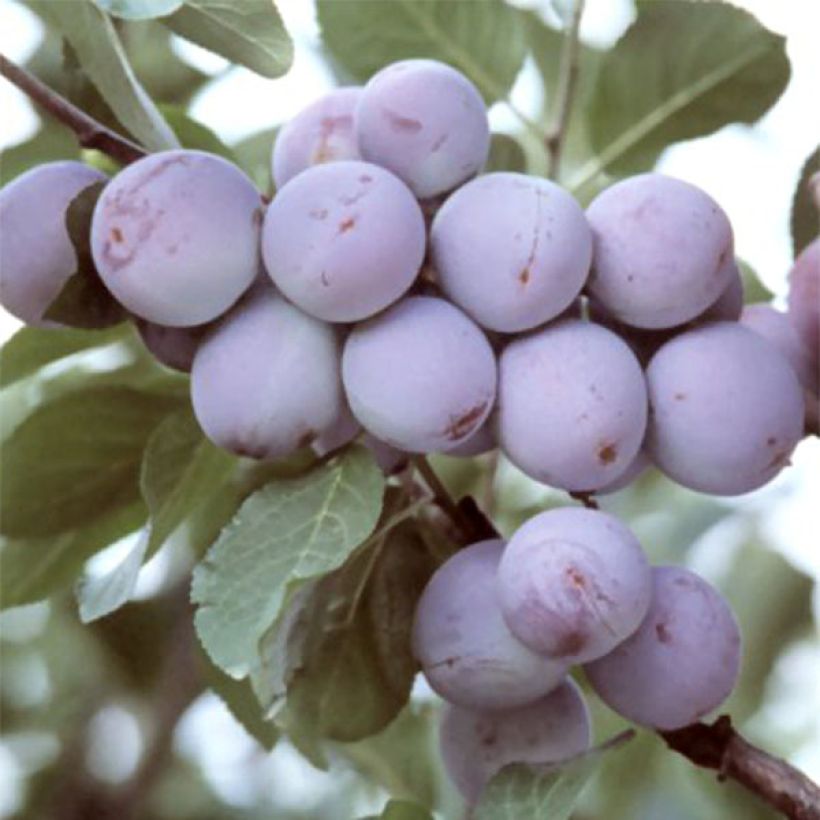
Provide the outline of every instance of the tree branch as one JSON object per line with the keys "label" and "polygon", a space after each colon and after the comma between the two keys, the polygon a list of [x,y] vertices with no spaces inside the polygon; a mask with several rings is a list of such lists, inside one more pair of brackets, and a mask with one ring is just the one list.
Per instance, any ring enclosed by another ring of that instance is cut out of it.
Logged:
{"label": "tree branch", "polygon": [[659,733],[670,748],[684,756],[696,765],[718,771],[719,780],[732,779],[792,820],[820,820],[820,788],[801,772],[786,762],[752,745],[734,730],[729,716],[724,715],[712,724],[697,723],[676,731]]}
{"label": "tree branch", "polygon": [[565,35],[565,40],[561,55],[558,84],[558,96],[555,111],[555,119],[545,143],[549,155],[548,170],[548,177],[554,180],[558,178],[562,153],[570,118],[579,72],[579,31],[585,0],[575,0],[571,19]]}
{"label": "tree branch", "polygon": [[0,54],[0,74],[26,94],[36,103],[75,133],[80,146],[101,151],[120,163],[126,165],[148,155],[144,149],[113,131],[84,112],[68,100],[40,81],[37,77]]}

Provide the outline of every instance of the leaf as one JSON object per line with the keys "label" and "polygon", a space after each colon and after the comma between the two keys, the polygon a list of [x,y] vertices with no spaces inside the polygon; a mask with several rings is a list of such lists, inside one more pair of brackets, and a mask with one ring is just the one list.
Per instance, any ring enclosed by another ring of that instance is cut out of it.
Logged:
{"label": "leaf", "polygon": [[323,39],[331,54],[358,82],[366,82],[376,71],[393,62],[406,59],[427,58],[443,61],[462,71],[474,82],[488,102],[504,98],[510,90],[523,63],[527,50],[524,18],[520,12],[498,0],[483,0],[479,2],[449,2],[445,0],[394,0],[388,3],[377,0],[318,0],[317,7]]}
{"label": "leaf", "polygon": [[[790,223],[794,255],[795,257],[820,234],[820,205],[814,199],[809,182],[812,176],[820,173],[820,146],[807,159],[802,168],[799,180],[792,199]],[[820,178],[815,184],[820,185]]]}
{"label": "leaf", "polygon": [[750,264],[741,259],[737,259],[737,264],[740,271],[743,285],[744,304],[750,304],[760,302],[768,302],[772,300],[774,295],[762,281]]}
{"label": "leaf", "polygon": [[273,723],[265,720],[260,705],[251,688],[249,681],[237,681],[224,673],[211,663],[204,655],[201,659],[204,666],[206,684],[225,704],[233,716],[251,736],[258,741],[263,748],[268,751],[274,747],[279,737],[279,732]]}
{"label": "leaf", "polygon": [[65,325],[89,329],[109,327],[124,320],[127,314],[103,283],[94,265],[90,244],[90,231],[94,208],[105,183],[97,182],[83,189],[70,203],[66,211],[65,224],[77,258],[77,269],[66,282],[57,296],[45,312],[44,318]]}
{"label": "leaf", "polygon": [[236,158],[232,150],[222,142],[220,138],[209,128],[191,118],[180,106],[160,105],[160,109],[169,124],[173,129],[182,146],[189,149],[195,149],[219,155],[236,164]]}
{"label": "leaf", "polygon": [[151,531],[146,544],[145,557],[150,557],[185,520],[222,488],[238,459],[218,448],[205,438],[190,408],[186,408],[167,417],[153,432],[146,446],[141,467],[140,486],[150,514]]}
{"label": "leaf", "polygon": [[367,450],[356,445],[326,465],[322,464],[301,477],[272,481],[249,497],[194,571],[191,599],[199,605],[194,619],[199,637],[212,660],[221,668],[236,677],[246,676],[255,663],[259,640],[279,616],[287,596],[306,581],[337,568],[369,536],[379,517],[384,478]]}
{"label": "leaf", "polygon": [[242,65],[265,77],[276,78],[286,73],[293,62],[293,43],[272,0],[243,0],[239,3],[228,0],[184,0],[183,6],[170,17],[163,18],[162,22],[177,34],[237,64]]}
{"label": "leaf", "polygon": [[60,31],[70,43],[84,72],[99,91],[119,121],[147,150],[156,151],[179,147],[172,131],[134,74],[112,22],[91,0],[75,0],[69,3],[44,0],[30,0],[29,4],[47,23]]}
{"label": "leaf", "polygon": [[418,805],[404,800],[390,800],[386,805],[383,811],[377,818],[373,816],[374,820],[434,820],[429,811]]}
{"label": "leaf", "polygon": [[440,772],[437,764],[438,736],[438,713],[430,703],[418,704],[411,702],[401,712],[383,731],[355,743],[335,744],[333,749],[346,757],[367,780],[378,784],[393,797],[411,800],[431,810],[435,805],[439,789]]}
{"label": "leaf", "polygon": [[526,173],[526,157],[523,149],[516,139],[506,134],[493,134],[488,161],[484,173],[503,171]]}
{"label": "leaf", "polygon": [[751,14],[724,3],[671,0],[656,0],[640,3],[638,18],[610,52],[604,55],[590,112],[592,142],[598,154],[591,172],[606,170],[622,175],[651,169],[662,149],[673,143],[708,134],[731,122],[752,123],[761,117],[785,89],[790,73],[784,38],[767,31]]}
{"label": "leaf", "polygon": [[412,623],[417,601],[434,569],[434,563],[410,523],[390,531],[354,556],[339,570],[316,584],[299,624],[305,633],[298,667],[292,672],[287,684],[287,726],[297,723],[301,736],[351,742],[367,737],[383,729],[396,717],[407,702],[418,666],[411,651]]}
{"label": "leaf", "polygon": [[559,767],[552,766],[538,767],[522,764],[514,764],[504,767],[487,785],[473,815],[473,820],[518,820],[525,817],[529,820],[567,820],[584,788],[600,766],[606,753],[630,739],[635,733],[627,732]]}
{"label": "leaf", "polygon": [[0,606],[4,608],[30,603],[46,598],[72,585],[88,558],[141,526],[145,520],[145,507],[139,499],[123,505],[112,504],[111,509],[83,528],[54,537],[8,541],[0,551],[2,570],[0,577]]}
{"label": "leaf", "polygon": [[38,165],[53,161],[69,159],[76,161],[80,155],[75,137],[65,128],[57,124],[52,120],[45,119],[39,131],[29,139],[5,149],[0,154],[0,185],[4,186],[17,176]]}
{"label": "leaf", "polygon": [[31,375],[44,366],[73,354],[96,347],[101,347],[127,338],[130,332],[130,325],[123,324],[106,330],[88,330],[64,328],[46,329],[31,327],[23,327],[8,340],[0,349],[0,387],[5,387],[19,380]]}
{"label": "leaf", "polygon": [[86,524],[118,505],[139,498],[138,478],[143,447],[151,432],[166,414],[179,407],[181,399],[172,395],[145,392],[123,387],[93,387],[65,394],[37,408],[12,434],[0,451],[0,466],[4,480],[0,484],[1,532],[12,537],[37,537],[65,532]]}
{"label": "leaf", "polygon": [[135,544],[118,565],[102,576],[81,578],[76,590],[76,597],[78,602],[80,618],[83,623],[90,623],[113,612],[130,600],[135,590],[138,577],[146,552],[150,530],[146,528],[140,533]]}
{"label": "leaf", "polygon": [[182,5],[182,0],[95,0],[98,6],[111,15],[127,20],[141,20],[157,18],[173,13]]}
{"label": "leaf", "polygon": [[274,128],[255,133],[245,138],[234,145],[232,149],[239,165],[251,178],[259,190],[272,196],[274,192],[271,170],[271,154],[278,128]]}

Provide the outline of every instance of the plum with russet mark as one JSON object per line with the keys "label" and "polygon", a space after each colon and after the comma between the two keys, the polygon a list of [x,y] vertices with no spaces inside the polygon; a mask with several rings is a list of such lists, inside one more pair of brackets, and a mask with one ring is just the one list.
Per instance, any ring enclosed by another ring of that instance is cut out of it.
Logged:
{"label": "plum with russet mark", "polygon": [[251,285],[259,269],[259,233],[263,213],[261,197],[248,177],[238,168],[219,156],[192,150],[174,150],[152,154],[126,167],[104,188],[95,208],[91,231],[91,249],[96,266],[105,285],[126,309],[150,322],[173,327],[188,327],[206,323],[225,313]]}

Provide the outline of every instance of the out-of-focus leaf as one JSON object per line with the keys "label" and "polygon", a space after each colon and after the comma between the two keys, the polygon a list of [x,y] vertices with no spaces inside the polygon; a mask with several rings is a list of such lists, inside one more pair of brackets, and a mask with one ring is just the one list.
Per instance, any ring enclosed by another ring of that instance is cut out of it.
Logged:
{"label": "out-of-focus leaf", "polygon": [[182,0],[95,0],[98,6],[111,15],[130,21],[150,19],[165,16],[174,12],[182,5]]}
{"label": "out-of-focus leaf", "polygon": [[354,556],[339,570],[317,583],[294,629],[304,631],[297,667],[292,671],[287,686],[287,727],[297,722],[301,736],[342,741],[360,740],[385,728],[407,702],[417,667],[410,646],[411,627],[417,601],[434,568],[433,560],[410,524],[391,530]]}
{"label": "out-of-focus leaf", "polygon": [[79,156],[79,148],[75,137],[64,127],[47,120],[36,134],[28,140],[3,150],[0,154],[0,186],[4,186],[18,175],[38,165],[48,162],[68,159],[77,160]]}
{"label": "out-of-focus leaf", "polygon": [[349,759],[358,770],[369,780],[377,783],[393,797],[411,800],[430,810],[437,804],[440,774],[437,764],[438,731],[436,711],[431,704],[416,704],[410,703],[402,711],[382,732],[354,743],[336,744],[332,747]]}
{"label": "out-of-focus leaf", "polygon": [[768,302],[772,300],[774,295],[769,289],[761,280],[754,269],[744,260],[738,258],[737,263],[740,271],[743,284],[744,303],[749,304],[760,302]]}
{"label": "out-of-focus leaf", "polygon": [[112,504],[110,509],[85,527],[57,536],[7,541],[0,550],[0,561],[2,568],[0,575],[0,607],[5,608],[38,601],[71,586],[88,558],[122,537],[138,529],[145,521],[146,509],[140,500],[131,500],[122,505]]}
{"label": "out-of-focus leaf", "polygon": [[271,170],[271,158],[272,150],[278,129],[268,129],[247,137],[234,145],[232,149],[239,165],[251,178],[260,190],[270,195],[274,193]]}
{"label": "out-of-focus leaf", "polygon": [[45,0],[30,0],[30,5],[49,24],[61,32],[70,43],[84,72],[97,88],[120,122],[149,150],[157,151],[178,147],[178,143],[172,131],[136,77],[126,57],[125,52],[110,18],[89,0],[74,0],[70,2],[49,2]]}
{"label": "out-of-focus leaf", "polygon": [[103,575],[81,579],[77,586],[76,591],[80,617],[83,623],[90,623],[111,613],[129,601],[135,590],[139,572],[142,566],[148,544],[148,537],[150,530],[146,528],[140,534],[135,543],[118,565]]}
{"label": "out-of-focus leaf", "polygon": [[211,663],[206,657],[202,657],[206,683],[213,692],[221,699],[234,717],[252,737],[256,739],[264,749],[271,750],[275,745],[279,737],[279,732],[273,723],[265,720],[259,703],[248,680],[238,681],[227,675]]}
{"label": "out-of-focus leaf", "polygon": [[[433,820],[432,815],[424,808],[416,804],[402,800],[390,800],[385,806],[381,814],[377,816],[374,815],[370,816],[370,820]],[[362,820],[368,820],[367,817]]]}
{"label": "out-of-focus leaf", "polygon": [[193,119],[182,109],[176,106],[161,105],[160,109],[168,122],[173,129],[182,146],[189,149],[195,149],[219,155],[232,162],[236,163],[236,157],[231,149],[223,143],[220,139],[212,130]]}
{"label": "out-of-focus leaf", "polygon": [[[790,221],[793,249],[795,257],[811,242],[820,234],[820,214],[819,207],[810,189],[809,181],[812,176],[820,173],[820,146],[807,159],[803,166],[798,183],[793,196]],[[820,187],[820,176],[814,183]]]}
{"label": "out-of-focus leaf", "polygon": [[203,503],[208,503],[212,496],[221,488],[236,465],[238,459],[218,448],[205,438],[189,407],[167,417],[153,432],[146,446],[142,463],[140,482],[143,496],[148,506],[151,519],[151,530],[146,546],[146,557],[150,557],[181,524]]}
{"label": "out-of-focus leaf", "polygon": [[783,38],[764,29],[752,15],[727,3],[666,0],[639,3],[637,19],[611,51],[604,55],[591,105],[591,136],[597,155],[592,173],[608,170],[622,175],[651,169],[662,149],[673,143],[708,134],[731,122],[754,123],[777,100],[788,82],[790,71]]}
{"label": "out-of-focus leaf", "polygon": [[624,735],[560,766],[535,767],[524,764],[514,764],[504,767],[486,786],[473,815],[476,820],[518,820],[525,817],[529,820],[567,820],[571,815],[579,796],[589,780],[598,770],[606,753],[626,740],[631,735]]}
{"label": "out-of-focus leaf", "polygon": [[228,0],[184,0],[183,6],[172,15],[161,21],[175,33],[237,64],[242,65],[265,77],[276,78],[287,72],[293,62],[293,43],[272,0],[243,0],[239,3]]}
{"label": "out-of-focus leaf", "polygon": [[295,479],[273,480],[248,498],[193,573],[192,600],[199,605],[194,619],[200,639],[214,663],[230,674],[241,678],[255,666],[259,640],[279,616],[288,595],[308,580],[336,569],[371,533],[379,517],[384,478],[368,451],[357,445],[343,452],[339,457]]}
{"label": "out-of-focus leaf", "polygon": [[132,332],[129,324],[122,324],[106,330],[87,330],[66,328],[44,329],[32,327],[21,328],[0,349],[0,387],[5,387],[36,372],[40,368],[50,363],[82,351],[127,339]]}
{"label": "out-of-focus leaf", "polygon": [[331,54],[357,81],[366,82],[372,74],[388,64],[402,59],[429,58],[446,62],[466,74],[476,85],[489,102],[504,98],[510,89],[523,63],[527,50],[525,22],[521,12],[497,0],[483,0],[479,2],[449,2],[445,0],[318,0],[317,6],[323,39]]}
{"label": "out-of-focus leaf", "polygon": [[63,395],[35,410],[12,434],[0,451],[0,467],[4,479],[0,483],[1,532],[12,537],[35,537],[62,533],[87,524],[110,510],[113,506],[136,500],[139,496],[138,478],[143,449],[151,432],[167,414],[180,406],[182,400],[174,395],[145,392],[125,387],[92,387]]}
{"label": "out-of-focus leaf", "polygon": [[496,172],[501,171],[526,173],[526,157],[523,149],[517,139],[505,134],[493,134],[492,137],[490,153],[485,170],[487,172]]}
{"label": "out-of-focus leaf", "polygon": [[93,262],[90,244],[90,229],[94,208],[105,183],[98,182],[87,187],[72,200],[66,212],[65,223],[77,260],[77,270],[66,282],[54,301],[50,304],[44,315],[46,319],[70,326],[89,329],[109,327],[124,320],[127,314],[103,283]]}

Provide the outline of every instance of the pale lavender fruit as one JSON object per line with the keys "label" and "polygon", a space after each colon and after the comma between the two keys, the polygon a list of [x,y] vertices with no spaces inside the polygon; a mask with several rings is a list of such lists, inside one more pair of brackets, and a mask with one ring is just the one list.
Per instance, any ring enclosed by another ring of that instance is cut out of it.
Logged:
{"label": "pale lavender fruit", "polygon": [[789,275],[788,314],[797,329],[801,339],[811,358],[815,374],[820,368],[820,236],[802,250],[797,258]]}
{"label": "pale lavender fruit", "polygon": [[492,173],[480,177],[466,184],[449,197],[434,219],[431,230],[431,256],[443,291],[478,323],[489,329],[502,332],[514,332],[533,328],[559,315],[574,303],[588,275],[592,250],[591,232],[582,209],[571,195],[550,180],[514,173]]}
{"label": "pale lavender fruit", "polygon": [[390,172],[371,164],[357,161],[341,161],[312,167],[294,178],[280,190],[269,207],[264,222],[262,240],[263,259],[270,277],[285,296],[306,312],[325,321],[350,322],[366,318],[389,306],[407,291],[415,279],[424,258],[426,235],[422,212],[409,189]]}
{"label": "pale lavender fruit", "polygon": [[592,271],[587,287],[590,295],[599,301],[613,317],[629,325],[651,329],[671,327],[693,319],[714,303],[731,282],[732,266],[727,264],[733,253],[733,236],[728,217],[710,196],[694,185],[655,172],[631,177],[614,184],[596,197],[587,210],[587,217],[592,228],[594,245]]}
{"label": "pale lavender fruit", "polygon": [[493,419],[491,415],[484,423],[478,431],[463,443],[447,451],[447,455],[465,458],[475,457],[489,452],[497,448],[497,444]]}
{"label": "pale lavender fruit", "polygon": [[718,321],[735,321],[739,319],[743,309],[744,301],[744,289],[742,275],[735,259],[731,258],[726,260],[726,265],[730,268],[731,274],[729,283],[715,302],[693,320],[693,322]]}
{"label": "pale lavender fruit", "polygon": [[626,526],[609,513],[577,507],[564,507],[538,514],[522,525],[509,540],[498,568],[498,593],[504,618],[513,635],[534,651],[568,665],[586,662],[605,655],[637,629],[649,607],[651,591],[650,567],[638,540]]}
{"label": "pale lavender fruit", "polygon": [[67,210],[74,198],[90,185],[107,179],[102,173],[79,162],[62,161],[40,165],[20,175],[0,190],[0,235],[2,239],[2,253],[0,257],[0,304],[13,315],[30,325],[45,326],[50,324],[43,317],[51,303],[56,299],[66,282],[77,270],[77,258],[65,224]]}
{"label": "pale lavender fruit", "polygon": [[640,365],[629,347],[614,333],[599,325],[579,320],[562,320],[530,335],[514,340],[502,352],[499,362],[498,437],[501,448],[512,462],[537,481],[572,491],[593,491],[617,478],[634,459],[643,441],[647,412],[646,386]]}
{"label": "pale lavender fruit", "polygon": [[651,360],[646,372],[651,409],[646,446],[653,463],[682,486],[714,495],[739,495],[767,484],[789,461],[790,454],[802,436],[804,418],[803,397],[797,376],[779,351],[753,331],[734,322],[716,322],[682,333],[662,346]]}
{"label": "pale lavender fruit", "polygon": [[262,216],[262,201],[251,181],[240,169],[219,156],[192,150],[174,150],[150,155],[126,167],[104,189],[94,211],[91,233],[91,247],[96,267],[109,290],[129,311],[151,322],[172,327],[186,327],[207,323],[224,313],[253,282],[259,267],[259,233]]}
{"label": "pale lavender fruit", "polygon": [[377,464],[385,475],[391,475],[397,473],[407,465],[409,458],[408,453],[398,449],[380,440],[371,434],[365,433],[362,438],[362,442],[372,454]]}
{"label": "pale lavender fruit", "polygon": [[489,155],[490,133],[485,105],[475,86],[461,73],[448,65],[434,60],[416,59],[393,63],[375,74],[366,85],[357,108],[355,124],[359,150],[364,159],[387,168],[403,180],[419,199],[426,199],[453,189],[480,171]]}
{"label": "pale lavender fruit", "polygon": [[496,391],[496,361],[490,345],[483,333],[466,315],[446,301],[432,297],[409,297],[381,314],[355,327],[346,341],[342,362],[342,374],[347,398],[353,413],[365,429],[381,440],[401,450],[420,453],[446,451],[462,443],[479,430],[492,409]]}
{"label": "pale lavender fruit", "polygon": [[354,440],[361,432],[362,428],[353,415],[346,402],[342,404],[340,413],[329,428],[323,431],[315,440],[312,446],[317,455],[321,457],[332,451],[339,449]]}
{"label": "pale lavender fruit", "polygon": [[787,314],[779,311],[767,303],[757,303],[745,306],[740,319],[740,324],[750,329],[772,344],[789,362],[803,388],[811,393],[817,393],[819,375],[813,364],[808,350],[802,343],[799,333]]}
{"label": "pale lavender fruit", "polygon": [[213,330],[200,346],[195,357],[191,374],[191,393],[195,414],[206,435],[216,444],[234,453],[255,458],[273,458],[284,456],[309,443],[318,435],[330,428],[341,413],[343,400],[339,375],[339,347],[333,328],[301,312],[272,291],[265,293],[257,292],[239,305]]}
{"label": "pale lavender fruit", "polygon": [[730,607],[721,594],[699,576],[683,568],[670,566],[653,568],[653,595],[649,612],[638,630],[608,655],[585,666],[585,670],[592,687],[605,703],[620,715],[636,723],[665,731],[675,730],[694,723],[720,706],[730,694],[737,680],[741,655],[741,640],[738,626]]}
{"label": "pale lavender fruit", "polygon": [[190,372],[196,352],[203,338],[211,326],[182,327],[168,327],[148,322],[138,319],[135,323],[138,332],[146,348],[162,365],[181,372]]}
{"label": "pale lavender fruit", "polygon": [[445,706],[440,731],[440,744],[445,768],[452,781],[469,804],[476,803],[487,783],[507,765],[521,763],[541,766],[560,763],[588,751],[592,741],[591,720],[583,694],[570,677],[542,699],[517,708],[485,712],[475,711],[452,705]]}
{"label": "pale lavender fruit", "polygon": [[616,478],[611,482],[599,488],[595,491],[597,495],[603,495],[619,491],[627,487],[639,478],[651,465],[651,460],[642,448],[623,473]]}
{"label": "pale lavender fruit", "polygon": [[565,677],[567,666],[538,655],[519,642],[510,632],[502,617],[497,594],[496,575],[504,544],[499,538],[474,544],[458,552],[436,571],[419,599],[413,627],[413,651],[431,687],[446,700],[464,707],[478,709],[508,709],[534,701],[556,688]]}
{"label": "pale lavender fruit", "polygon": [[333,90],[306,107],[283,127],[277,135],[272,154],[272,175],[277,188],[284,186],[289,180],[313,165],[336,161],[360,159],[354,129],[354,112],[362,91],[360,87],[345,87]]}

